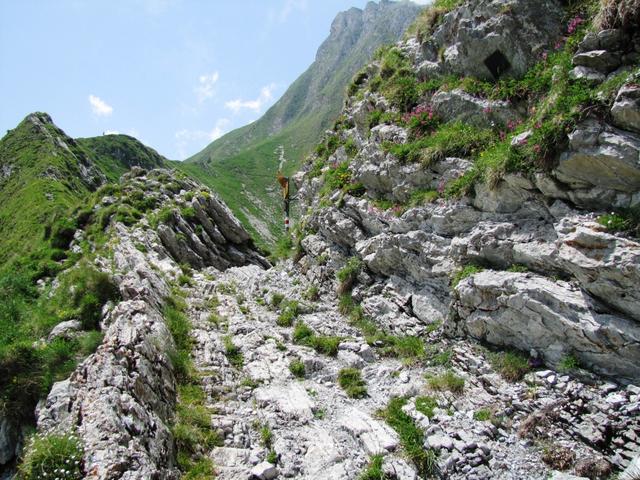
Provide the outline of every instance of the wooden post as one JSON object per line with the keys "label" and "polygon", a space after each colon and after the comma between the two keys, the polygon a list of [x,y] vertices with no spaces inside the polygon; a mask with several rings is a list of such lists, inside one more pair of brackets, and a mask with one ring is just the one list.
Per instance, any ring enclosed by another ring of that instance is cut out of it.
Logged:
{"label": "wooden post", "polygon": [[279,171],[276,178],[281,186],[283,196],[285,220],[284,219],[285,227],[285,231],[288,231],[290,227],[289,213],[290,207],[290,199],[289,182],[289,178],[282,175]]}

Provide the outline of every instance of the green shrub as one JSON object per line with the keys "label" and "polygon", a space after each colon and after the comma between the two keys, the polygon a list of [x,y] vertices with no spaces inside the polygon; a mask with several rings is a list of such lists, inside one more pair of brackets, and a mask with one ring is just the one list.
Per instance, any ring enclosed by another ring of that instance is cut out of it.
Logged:
{"label": "green shrub", "polygon": [[402,446],[408,457],[414,464],[419,475],[425,477],[434,475],[437,469],[436,455],[433,450],[424,448],[424,435],[421,429],[415,425],[414,420],[401,409],[409,401],[405,398],[392,398],[385,409],[379,412],[382,417],[398,434]]}
{"label": "green shrub", "polygon": [[84,450],[79,438],[71,434],[36,434],[29,440],[18,469],[18,478],[22,480],[39,480],[46,478],[65,480],[79,480],[84,478],[83,463],[83,456]]}
{"label": "green shrub", "polygon": [[351,398],[364,398],[367,394],[366,384],[362,378],[360,370],[352,368],[345,368],[339,371],[338,382],[340,386],[347,394]]}
{"label": "green shrub", "polygon": [[429,377],[428,380],[429,387],[434,390],[441,391],[449,391],[458,394],[463,392],[465,383],[464,379],[456,375],[450,370],[449,370],[444,373],[436,376]]}
{"label": "green shrub", "polygon": [[266,448],[271,448],[273,443],[273,432],[268,424],[263,424],[260,429],[260,438],[262,446]]}
{"label": "green shrub", "polygon": [[64,250],[68,249],[71,242],[72,242],[77,226],[75,221],[64,218],[55,222],[51,229],[51,236],[50,241],[52,247]]}
{"label": "green shrub", "polygon": [[293,334],[293,339],[294,343],[301,344],[306,344],[309,340],[314,337],[314,333],[312,329],[302,322],[298,322],[295,326]]}
{"label": "green shrub", "polygon": [[304,378],[306,373],[304,364],[301,360],[297,359],[296,360],[292,360],[289,365],[289,369],[290,371],[295,377],[300,378]]}
{"label": "green shrub", "polygon": [[309,344],[317,352],[329,356],[335,357],[337,355],[340,342],[341,342],[341,338],[336,336],[313,336]]}
{"label": "green shrub", "polygon": [[303,296],[306,300],[311,301],[315,301],[319,300],[320,296],[318,287],[314,285],[312,285],[304,292]]}

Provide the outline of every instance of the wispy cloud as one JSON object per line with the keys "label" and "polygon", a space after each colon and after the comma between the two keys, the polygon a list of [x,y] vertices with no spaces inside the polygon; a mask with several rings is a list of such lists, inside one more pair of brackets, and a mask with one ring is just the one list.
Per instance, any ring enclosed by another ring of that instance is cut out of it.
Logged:
{"label": "wispy cloud", "polygon": [[215,86],[218,81],[219,77],[219,73],[216,71],[211,73],[207,74],[200,75],[198,79],[198,85],[193,89],[196,95],[199,103],[201,103],[210,98],[215,94]]}
{"label": "wispy cloud", "polygon": [[113,112],[113,108],[109,105],[103,100],[96,96],[91,93],[88,98],[93,113],[98,116],[110,116]]}
{"label": "wispy cloud", "polygon": [[279,22],[282,23],[286,22],[290,15],[295,11],[305,11],[308,6],[308,0],[286,0],[284,4],[278,13],[276,17]]}
{"label": "wispy cloud", "polygon": [[242,110],[251,110],[255,112],[259,112],[263,109],[264,105],[271,101],[273,98],[273,91],[275,88],[275,83],[262,87],[259,95],[256,99],[252,100],[235,99],[225,103],[225,107],[237,114]]}
{"label": "wispy cloud", "polygon": [[200,130],[193,130],[183,129],[175,133],[176,142],[179,158],[181,161],[187,157],[187,149],[193,152],[197,149],[202,148],[207,144],[219,138],[227,132],[230,120],[226,118],[222,118],[217,120],[214,126],[210,131]]}
{"label": "wispy cloud", "polygon": [[112,130],[108,129],[103,132],[103,135],[119,135],[120,133],[120,132],[116,130]]}

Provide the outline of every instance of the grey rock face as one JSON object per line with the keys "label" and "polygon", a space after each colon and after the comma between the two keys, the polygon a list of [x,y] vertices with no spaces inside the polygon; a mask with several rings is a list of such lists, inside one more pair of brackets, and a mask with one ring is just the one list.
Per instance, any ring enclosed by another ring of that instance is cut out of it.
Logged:
{"label": "grey rock face", "polygon": [[[563,13],[560,3],[554,0],[545,0],[541,2],[493,0],[474,0],[446,15],[441,24],[434,33],[433,41],[437,46],[445,48],[443,55],[445,70],[452,73],[472,76],[489,80],[505,75],[519,77],[523,75],[546,46],[552,45],[561,34],[560,25]],[[435,58],[426,58],[432,62]]]}
{"label": "grey rock face", "polygon": [[0,465],[4,465],[13,459],[17,453],[16,448],[19,438],[19,430],[11,419],[4,417],[0,417]]}
{"label": "grey rock face", "polygon": [[[551,173],[555,178],[566,184],[574,191],[571,199],[581,207],[590,208],[602,208],[611,203],[611,196],[621,195],[620,201],[630,203],[631,195],[640,189],[640,139],[638,135],[609,127],[594,121],[588,121],[580,125],[569,135],[570,149],[560,157],[559,166]],[[611,194],[600,199],[589,196],[589,190],[595,188]]]}
{"label": "grey rock face", "polygon": [[620,128],[633,132],[640,133],[640,87],[636,85],[627,85],[620,89],[617,96],[611,111],[614,125]]}
{"label": "grey rock face", "polygon": [[80,322],[76,320],[68,320],[60,323],[53,328],[47,338],[49,342],[56,338],[71,338],[80,330],[82,326]]}
{"label": "grey rock face", "polygon": [[593,300],[578,289],[564,282],[554,282],[535,275],[505,272],[487,271],[476,274],[460,283],[456,289],[457,295],[455,311],[459,320],[454,320],[453,327],[459,332],[497,345],[512,346],[524,351],[534,349],[542,354],[546,362],[556,366],[565,355],[574,354],[585,364],[597,371],[636,383],[640,380],[637,364],[640,360],[640,324],[624,318],[608,314],[599,314],[594,311]]}

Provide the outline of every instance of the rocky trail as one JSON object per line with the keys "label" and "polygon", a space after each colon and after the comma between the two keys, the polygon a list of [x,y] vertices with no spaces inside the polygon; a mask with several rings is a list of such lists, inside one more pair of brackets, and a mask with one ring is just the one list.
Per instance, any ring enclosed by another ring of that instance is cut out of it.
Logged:
{"label": "rocky trail", "polygon": [[[618,449],[623,455],[638,430],[639,390],[596,381],[590,386],[571,376],[542,369],[528,375],[524,381],[510,383],[497,374],[478,345],[460,340],[444,340],[439,330],[428,336],[427,349],[438,353],[451,352],[445,366],[430,367],[421,359],[406,361],[382,356],[380,349],[368,345],[362,333],[338,312],[332,292],[326,292],[313,302],[303,299],[309,287],[290,265],[265,271],[255,266],[232,268],[223,273],[195,274],[195,287],[189,288],[187,298],[195,342],[193,355],[213,414],[212,423],[222,434],[224,445],[210,452],[220,479],[252,478],[358,479],[373,455],[384,455],[383,469],[395,479],[418,479],[418,473],[405,454],[399,434],[387,424],[380,414],[394,397],[410,399],[403,408],[424,436],[424,447],[438,452],[437,467],[448,479],[548,478],[553,469],[542,460],[542,456],[559,469],[566,457],[580,459],[583,474],[608,468],[597,450]],[[341,337],[335,356],[321,354],[294,341],[294,327],[277,326],[278,314],[273,298],[299,301],[302,308],[297,320],[309,326],[318,334]],[[367,392],[365,398],[349,398],[338,382],[339,372],[345,368],[361,369]],[[465,380],[462,392],[439,392],[430,387],[425,375],[437,375],[449,370]],[[437,404],[428,417],[416,409],[416,398],[434,398]],[[297,378],[288,367],[298,359],[304,366],[304,378]],[[229,360],[228,342],[238,347],[242,360]],[[553,452],[533,444],[533,439],[553,442]]]}

